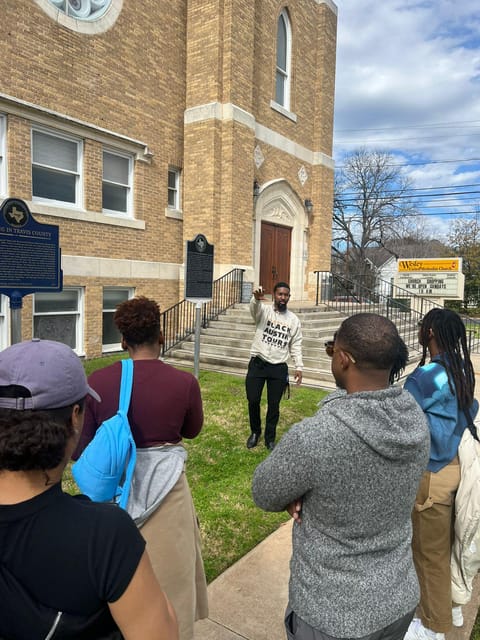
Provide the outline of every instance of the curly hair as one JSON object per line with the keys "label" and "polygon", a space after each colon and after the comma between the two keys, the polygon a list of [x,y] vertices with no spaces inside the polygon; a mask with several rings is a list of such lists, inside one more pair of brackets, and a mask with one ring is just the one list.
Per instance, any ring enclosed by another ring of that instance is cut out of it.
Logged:
{"label": "curly hair", "polygon": [[343,321],[336,335],[336,339],[354,358],[359,368],[383,370],[390,370],[390,383],[398,378],[406,366],[408,359],[408,350],[394,323],[387,318],[373,313],[362,313],[354,315]]}
{"label": "curly hair", "polygon": [[116,308],[114,319],[115,324],[126,342],[130,346],[136,346],[144,344],[152,344],[159,340],[160,334],[160,311],[159,306],[155,301],[143,296],[139,296],[120,303]]}
{"label": "curly hair", "polygon": [[[40,411],[30,410],[0,409],[0,470],[16,471],[49,470],[58,466],[64,458],[68,440],[74,433],[71,417],[74,405],[59,409]],[[84,399],[73,404],[78,404],[83,411]]]}
{"label": "curly hair", "polygon": [[459,406],[462,410],[469,408],[473,402],[475,383],[475,375],[468,348],[465,326],[460,316],[452,310],[440,308],[434,308],[424,316],[419,331],[419,338],[423,351],[419,366],[423,366],[426,360],[428,344],[431,330],[438,346],[439,350],[446,355],[442,362],[447,371],[450,390],[456,395]]}

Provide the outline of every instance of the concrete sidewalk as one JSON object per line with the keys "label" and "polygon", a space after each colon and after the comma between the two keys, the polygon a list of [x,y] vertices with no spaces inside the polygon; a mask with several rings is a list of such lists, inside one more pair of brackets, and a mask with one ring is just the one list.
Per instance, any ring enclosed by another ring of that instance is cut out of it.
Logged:
{"label": "concrete sidewalk", "polygon": [[[209,600],[209,618],[195,623],[195,640],[285,640],[286,636],[283,623],[283,618],[288,598],[289,562],[291,554],[291,533],[293,520],[290,520],[262,542],[210,584],[208,588]],[[464,625],[445,635],[447,640],[469,640],[480,602],[480,580],[478,574],[474,583],[474,590],[471,602],[463,607]],[[472,356],[476,376],[476,396],[480,401],[480,356]]]}
{"label": "concrete sidewalk", "polygon": [[[283,619],[288,597],[289,561],[291,553],[291,537],[292,521],[283,525],[245,556],[217,578],[208,587],[210,613],[207,620],[198,621],[195,626],[195,640],[286,640]],[[476,576],[472,601],[463,607],[464,625],[445,635],[447,640],[469,640],[480,602],[480,578]]]}

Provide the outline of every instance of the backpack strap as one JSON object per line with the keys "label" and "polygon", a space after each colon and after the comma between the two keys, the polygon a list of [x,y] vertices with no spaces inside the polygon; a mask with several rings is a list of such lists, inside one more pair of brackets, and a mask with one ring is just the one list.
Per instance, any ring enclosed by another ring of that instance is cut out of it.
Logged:
{"label": "backpack strap", "polygon": [[[123,484],[118,488],[119,492],[116,498],[117,504],[126,511],[136,463],[136,445],[132,435],[128,419],[124,420],[124,426],[129,428],[130,453],[125,471]],[[126,419],[130,403],[133,383],[133,360],[129,358],[122,361],[122,371],[119,398],[119,413],[123,413]]]}
{"label": "backpack strap", "polygon": [[119,397],[119,411],[127,414],[129,409],[130,402],[133,383],[133,360],[129,358],[121,361],[122,369]]}

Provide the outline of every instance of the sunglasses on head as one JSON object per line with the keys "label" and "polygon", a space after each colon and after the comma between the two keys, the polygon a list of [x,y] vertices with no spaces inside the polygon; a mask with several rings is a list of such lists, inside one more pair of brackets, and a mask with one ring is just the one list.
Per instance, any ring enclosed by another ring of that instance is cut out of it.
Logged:
{"label": "sunglasses on head", "polygon": [[335,341],[333,340],[329,340],[324,343],[326,354],[331,358],[332,358],[334,353],[334,349]]}
{"label": "sunglasses on head", "polygon": [[[334,353],[340,349],[335,349],[335,340],[331,340],[324,343],[326,353],[328,357],[333,358]],[[348,352],[342,349],[343,353],[345,353],[349,359],[353,364],[356,364],[356,361],[354,357]]]}

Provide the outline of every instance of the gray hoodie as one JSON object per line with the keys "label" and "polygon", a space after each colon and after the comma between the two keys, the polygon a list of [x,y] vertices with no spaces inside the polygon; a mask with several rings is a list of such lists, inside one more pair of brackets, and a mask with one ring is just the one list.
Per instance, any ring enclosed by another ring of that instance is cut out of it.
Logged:
{"label": "gray hoodie", "polygon": [[430,438],[425,416],[413,397],[400,387],[391,387],[385,390],[347,394],[341,390],[328,395],[317,413],[292,427],[264,462],[257,467],[253,480],[253,499],[258,506],[269,511],[281,511],[295,499],[303,497],[302,524],[294,523],[289,596],[289,604],[299,617],[315,628],[337,638],[358,638],[382,629],[414,609],[419,599],[419,590],[411,552],[411,513],[419,480],[428,463]]}

